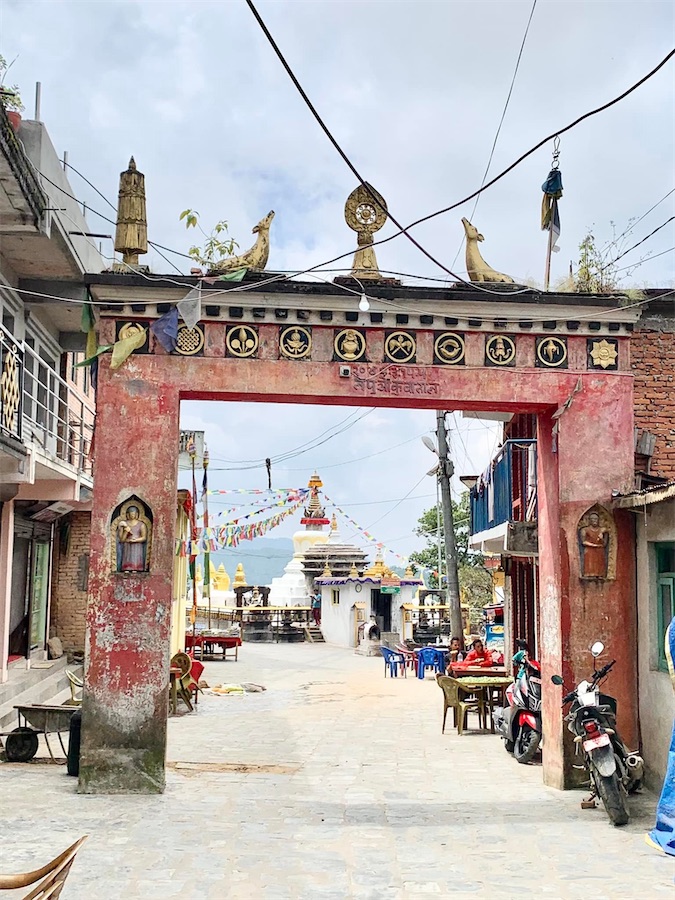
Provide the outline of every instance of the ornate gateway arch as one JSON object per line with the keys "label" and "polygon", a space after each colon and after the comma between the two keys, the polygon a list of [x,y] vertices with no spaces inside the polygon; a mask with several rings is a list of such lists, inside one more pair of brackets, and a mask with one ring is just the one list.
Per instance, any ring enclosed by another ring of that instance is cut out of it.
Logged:
{"label": "ornate gateway arch", "polygon": [[[85,695],[80,785],[83,792],[161,792],[164,786],[170,613],[180,399],[285,402],[533,413],[537,415],[541,647],[544,678],[544,773],[547,783],[563,787],[570,773],[560,710],[560,692],[547,677],[560,670],[569,684],[587,674],[589,643],[601,636],[619,662],[613,684],[627,742],[636,741],[635,625],[631,522],[617,510],[612,531],[591,508],[606,508],[613,492],[633,488],[633,400],[629,336],[638,311],[621,308],[618,298],[518,291],[507,283],[498,297],[470,287],[418,288],[380,281],[368,283],[369,311],[358,310],[358,297],[345,292],[345,286],[360,288],[349,278],[336,285],[283,280],[258,285],[262,276],[250,275],[235,293],[204,287],[201,319],[194,328],[180,327],[175,351],[168,353],[149,331],[143,345],[118,369],[110,369],[110,356],[102,356],[99,369]],[[94,301],[103,304],[99,343],[109,344],[158,318],[184,297],[195,279],[152,282],[139,275],[108,273],[88,279]],[[120,563],[111,552],[111,525],[115,521]],[[588,547],[583,571],[578,544]]]}

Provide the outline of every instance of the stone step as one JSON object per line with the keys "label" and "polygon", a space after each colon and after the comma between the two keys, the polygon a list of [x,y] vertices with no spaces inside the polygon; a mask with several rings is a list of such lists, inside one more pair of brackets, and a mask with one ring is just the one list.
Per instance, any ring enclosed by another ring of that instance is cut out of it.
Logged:
{"label": "stone step", "polygon": [[26,669],[24,660],[17,660],[8,666],[8,681],[0,685],[0,705],[21,693],[27,689],[43,680],[48,674],[52,674],[67,667],[67,660],[65,656],[59,659],[47,661],[50,667],[36,666],[34,662],[30,668]]}
{"label": "stone step", "polygon": [[[55,669],[41,670],[43,678],[36,683],[31,684],[19,693],[3,701],[0,705],[0,732],[6,732],[17,726],[17,716],[16,705],[40,704],[48,704],[61,705],[61,703],[70,699],[70,689],[66,671],[67,664],[64,660],[64,664]],[[73,667],[69,669],[81,678],[82,672],[82,667]]]}
{"label": "stone step", "polygon": [[306,626],[305,631],[308,638],[310,642],[315,643],[325,643],[325,639],[319,626],[311,625],[313,626]]}

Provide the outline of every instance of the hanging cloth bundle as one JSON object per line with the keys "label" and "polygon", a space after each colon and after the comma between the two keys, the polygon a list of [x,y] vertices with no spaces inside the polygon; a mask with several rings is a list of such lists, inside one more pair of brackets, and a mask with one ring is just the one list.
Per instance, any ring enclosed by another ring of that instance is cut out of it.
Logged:
{"label": "hanging cloth bundle", "polygon": [[542,187],[543,193],[541,212],[541,229],[552,231],[551,251],[557,252],[561,249],[556,245],[560,234],[560,220],[558,206],[558,200],[563,196],[562,172],[556,167],[551,169]]}

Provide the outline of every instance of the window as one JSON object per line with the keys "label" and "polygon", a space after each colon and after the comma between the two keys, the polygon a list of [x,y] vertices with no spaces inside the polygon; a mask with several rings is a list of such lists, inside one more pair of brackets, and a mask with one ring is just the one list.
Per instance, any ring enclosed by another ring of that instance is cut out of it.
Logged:
{"label": "window", "polygon": [[332,588],[331,595],[332,605],[339,605],[340,601],[340,590],[336,588]]}
{"label": "window", "polygon": [[668,672],[668,667],[665,652],[665,634],[669,624],[675,615],[675,543],[655,544],[656,558],[657,584],[657,633],[658,655],[658,669]]}

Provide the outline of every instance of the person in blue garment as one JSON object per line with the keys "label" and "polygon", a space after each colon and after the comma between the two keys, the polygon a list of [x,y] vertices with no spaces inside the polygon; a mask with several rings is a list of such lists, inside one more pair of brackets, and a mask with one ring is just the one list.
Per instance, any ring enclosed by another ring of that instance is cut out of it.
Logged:
{"label": "person in blue garment", "polygon": [[[646,842],[651,846],[675,858],[675,721],[674,723],[666,773],[661,795],[657,806],[655,827],[645,838]],[[675,691],[675,616],[667,629],[665,639],[665,651],[672,683]]]}

